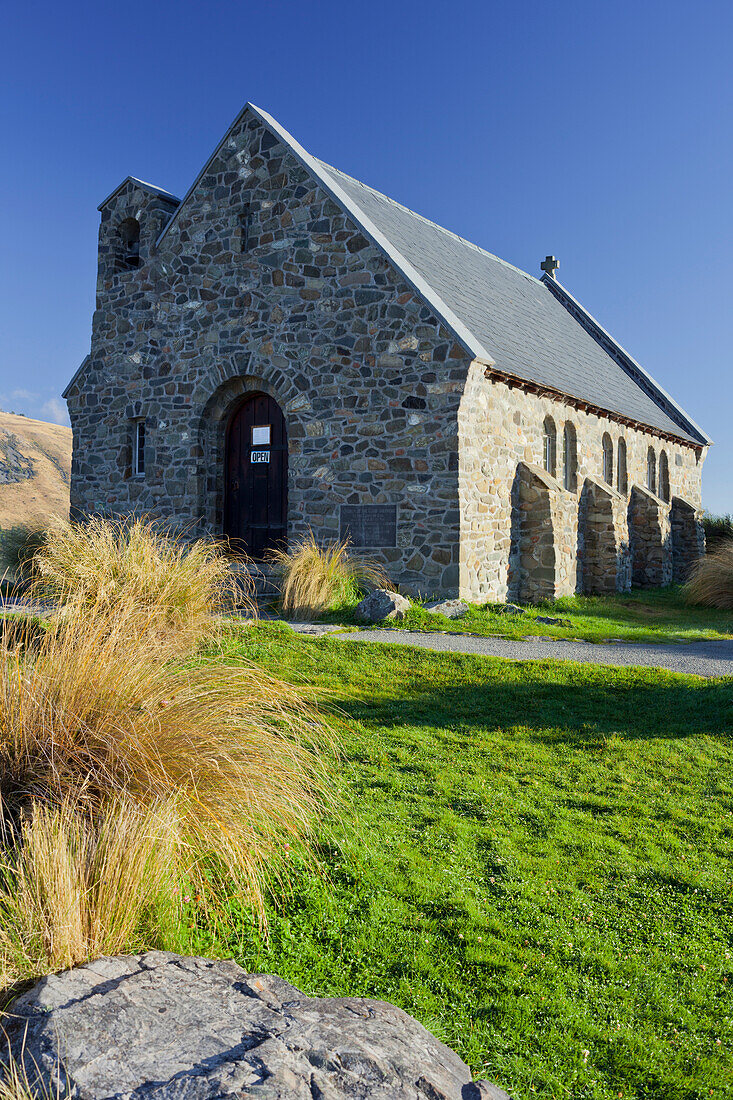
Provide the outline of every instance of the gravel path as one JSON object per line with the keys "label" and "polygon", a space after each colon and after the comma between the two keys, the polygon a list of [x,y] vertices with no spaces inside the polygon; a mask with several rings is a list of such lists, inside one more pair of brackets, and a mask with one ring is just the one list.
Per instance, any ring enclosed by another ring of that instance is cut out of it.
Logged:
{"label": "gravel path", "polygon": [[[445,632],[416,632],[405,630],[369,630],[343,631],[341,627],[330,624],[289,622],[298,633],[308,636],[329,635],[341,641],[360,641],[412,646],[439,652],[451,652],[500,657],[515,660],[555,659],[604,665],[653,667],[706,677],[733,676],[733,640],[715,640],[685,644],[616,643],[600,644],[543,637],[512,639]],[[0,598],[0,611],[48,613],[48,608],[30,605],[19,599]]]}
{"label": "gravel path", "polygon": [[362,630],[354,632],[328,632],[340,641],[361,641],[414,646],[436,651],[494,656],[516,660],[555,659],[618,666],[643,666],[660,668],[707,677],[733,676],[733,640],[715,640],[685,644],[616,643],[601,644],[536,637],[518,640],[499,637],[484,637],[467,634],[436,633],[387,630]]}

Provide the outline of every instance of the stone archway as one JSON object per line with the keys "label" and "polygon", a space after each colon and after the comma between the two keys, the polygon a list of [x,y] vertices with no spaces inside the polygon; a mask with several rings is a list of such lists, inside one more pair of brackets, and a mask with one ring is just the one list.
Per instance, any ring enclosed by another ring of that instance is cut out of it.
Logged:
{"label": "stone archway", "polygon": [[[212,370],[208,383],[202,383],[194,399],[202,410],[198,423],[198,452],[197,507],[199,528],[204,533],[218,537],[224,533],[226,490],[226,445],[227,427],[233,414],[248,394],[260,393],[272,397],[284,414],[288,439],[292,436],[299,411],[310,407],[304,394],[278,370],[246,373],[247,365],[232,364],[228,371],[223,364]],[[243,373],[233,373],[237,368]]]}

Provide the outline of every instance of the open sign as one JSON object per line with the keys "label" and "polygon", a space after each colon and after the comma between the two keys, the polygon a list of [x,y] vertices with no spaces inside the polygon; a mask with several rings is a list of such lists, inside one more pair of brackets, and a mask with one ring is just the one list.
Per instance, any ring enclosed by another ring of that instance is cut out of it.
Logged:
{"label": "open sign", "polygon": [[270,462],[270,450],[253,450],[251,453],[251,460],[252,464],[266,463]]}

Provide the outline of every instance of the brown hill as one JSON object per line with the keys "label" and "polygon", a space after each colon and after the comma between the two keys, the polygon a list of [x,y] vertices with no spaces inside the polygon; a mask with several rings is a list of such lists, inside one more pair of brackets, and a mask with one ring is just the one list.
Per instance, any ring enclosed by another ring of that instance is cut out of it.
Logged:
{"label": "brown hill", "polygon": [[22,527],[31,528],[41,526],[53,516],[67,517],[69,508],[69,486],[72,440],[71,428],[0,411],[0,530]]}

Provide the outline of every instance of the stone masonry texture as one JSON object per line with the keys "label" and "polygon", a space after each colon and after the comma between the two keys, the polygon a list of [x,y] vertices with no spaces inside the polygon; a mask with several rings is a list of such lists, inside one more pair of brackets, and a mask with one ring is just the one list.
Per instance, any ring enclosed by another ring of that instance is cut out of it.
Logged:
{"label": "stone masonry texture", "polygon": [[[155,243],[177,207],[174,201],[130,180],[101,208],[97,297],[89,362],[66,392],[74,437],[71,490],[71,516],[145,514],[195,534],[222,534],[226,424],[247,393],[265,392],[276,400],[285,415],[289,448],[288,541],[312,531],[320,542],[339,537],[341,505],[392,505],[397,507],[397,545],[368,549],[405,593],[491,600],[553,597],[579,591],[624,591],[631,583],[660,584],[679,579],[700,551],[700,480],[704,449],[582,410],[574,403],[494,380],[444,326],[433,310],[262,121],[246,113],[230,132],[161,241]],[[645,488],[648,449],[668,455],[669,501]],[[139,265],[124,271],[120,225],[134,217],[140,224]],[[569,488],[564,477],[563,432],[568,422],[574,427],[575,453]],[[133,471],[134,431],[139,420],[145,424],[145,473]],[[555,472],[546,470],[545,425],[549,416],[557,429]],[[613,440],[613,483],[603,488],[603,434]],[[626,478],[617,485],[616,458],[621,437],[626,445]]]}

